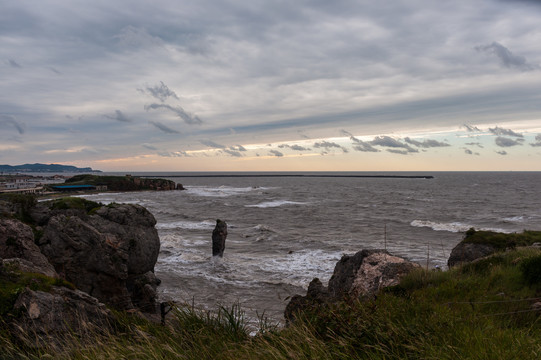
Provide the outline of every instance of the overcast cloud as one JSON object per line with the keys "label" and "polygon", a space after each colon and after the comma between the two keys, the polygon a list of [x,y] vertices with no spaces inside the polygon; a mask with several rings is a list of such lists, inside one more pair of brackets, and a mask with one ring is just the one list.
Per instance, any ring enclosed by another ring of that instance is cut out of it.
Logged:
{"label": "overcast cloud", "polygon": [[[474,170],[490,164],[493,170],[517,168],[540,170],[541,103],[540,99],[541,61],[541,2],[500,0],[470,1],[395,0],[392,4],[363,0],[357,1],[201,0],[195,1],[93,0],[31,0],[3,2],[0,14],[0,90],[0,154],[6,163],[55,162],[109,169],[152,166],[188,170],[193,166],[215,169],[221,158],[235,170],[252,170],[268,161],[278,168],[301,169],[294,164],[334,170],[337,163],[346,170],[400,166],[415,171],[422,163],[428,170],[448,163],[437,156],[456,157],[455,163]],[[463,151],[466,146],[484,148],[477,161]],[[257,154],[268,154],[282,159],[263,157],[256,161]],[[495,153],[503,148],[509,152],[505,158]],[[316,154],[333,154],[333,159]]]}

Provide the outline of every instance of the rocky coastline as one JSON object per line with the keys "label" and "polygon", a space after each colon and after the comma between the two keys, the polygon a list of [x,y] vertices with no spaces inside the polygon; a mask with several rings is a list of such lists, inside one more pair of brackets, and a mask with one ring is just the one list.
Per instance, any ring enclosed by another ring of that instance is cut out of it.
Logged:
{"label": "rocky coastline", "polygon": [[[80,198],[61,198],[38,203],[34,197],[21,195],[8,201],[0,200],[0,280],[3,284],[0,305],[3,326],[7,326],[11,337],[28,348],[44,346],[62,350],[66,334],[77,337],[83,344],[89,333],[113,334],[118,323],[116,312],[136,314],[142,319],[151,319],[156,323],[163,319],[165,305],[158,303],[156,290],[161,281],[153,274],[160,246],[155,217],[142,206],[129,204],[113,204],[105,205]],[[306,295],[294,295],[287,304],[284,314],[287,326],[292,326],[306,313],[315,313],[325,317],[334,311],[338,304],[377,303],[377,298],[389,289],[400,294],[405,291],[400,280],[414,272],[426,272],[420,265],[393,255],[385,250],[361,250],[355,254],[343,256],[337,264],[327,287],[317,277],[310,282]],[[481,261],[491,254],[521,246],[539,247],[540,232],[527,232],[502,236],[497,233],[476,231],[472,229],[465,234],[464,240],[455,247],[449,259],[449,268],[479,262],[478,267],[488,266]],[[213,238],[226,241],[227,229],[225,223],[218,220]],[[161,309],[162,319],[156,313]]]}

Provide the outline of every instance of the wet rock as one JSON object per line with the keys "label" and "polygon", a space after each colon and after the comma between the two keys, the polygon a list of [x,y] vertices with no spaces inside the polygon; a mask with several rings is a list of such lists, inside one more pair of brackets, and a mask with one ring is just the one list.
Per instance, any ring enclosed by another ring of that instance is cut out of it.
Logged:
{"label": "wet rock", "polygon": [[488,256],[494,253],[496,249],[493,245],[484,243],[474,243],[462,242],[453,248],[453,249],[448,260],[448,267],[450,268],[460,264],[474,261],[474,260]]}
{"label": "wet rock", "polygon": [[34,235],[31,228],[16,219],[0,219],[0,256],[6,263],[17,264],[22,270],[39,273],[52,277],[58,276],[53,266],[48,261],[46,257],[41,253],[39,248],[34,242]]}
{"label": "wet rock", "polygon": [[13,309],[19,313],[18,317],[10,323],[11,332],[14,337],[28,346],[46,346],[61,349],[67,335],[78,338],[84,341],[86,335],[96,331],[105,332],[111,329],[113,317],[109,310],[95,298],[81,291],[60,287],[53,287],[50,292],[25,290],[18,296]]}
{"label": "wet rock", "polygon": [[216,256],[223,257],[223,253],[225,248],[225,243],[227,235],[227,224],[223,220],[217,219],[215,227],[212,234],[212,256]]}
{"label": "wet rock", "polygon": [[310,282],[306,296],[296,295],[293,296],[287,305],[284,312],[284,317],[286,321],[286,324],[293,322],[298,314],[322,304],[330,300],[329,293],[318,278],[315,278]]}

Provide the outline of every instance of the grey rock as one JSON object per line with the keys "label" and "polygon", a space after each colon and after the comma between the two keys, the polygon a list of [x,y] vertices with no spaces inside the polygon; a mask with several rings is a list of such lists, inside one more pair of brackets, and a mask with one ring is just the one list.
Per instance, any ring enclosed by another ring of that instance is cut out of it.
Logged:
{"label": "grey rock", "polygon": [[150,298],[147,293],[144,301],[137,298],[142,292],[130,293],[127,282],[129,278],[153,272],[160,248],[160,242],[155,226],[156,220],[146,209],[138,205],[124,204],[114,204],[100,208],[91,215],[83,214],[76,215],[72,212],[68,215],[56,212],[46,223],[40,243],[41,251],[50,261],[61,277],[71,282],[79,289],[118,309],[130,309],[134,306],[133,302],[146,302]]}
{"label": "grey rock", "polygon": [[310,283],[306,296],[294,295],[287,306],[284,315],[287,323],[292,322],[299,313],[326,303],[339,301],[346,298],[365,298],[374,296],[383,288],[399,284],[401,278],[413,270],[420,267],[420,265],[390,254],[385,250],[362,250],[353,255],[344,255],[336,265],[332,276],[329,282],[328,289],[324,287],[320,280],[316,278]]}
{"label": "grey rock", "polygon": [[416,268],[420,268],[420,265],[390,254],[385,250],[363,250],[353,255],[344,255],[336,265],[332,276],[329,282],[329,293],[336,298],[340,298],[345,296],[358,297],[372,296],[381,289],[390,286],[397,285],[402,277],[411,271]]}
{"label": "grey rock", "polygon": [[450,268],[459,264],[464,263],[471,262],[477,259],[493,254],[496,250],[493,246],[489,244],[477,243],[469,243],[463,241],[453,248],[453,249],[448,260],[448,267]]}
{"label": "grey rock", "polygon": [[212,256],[217,256],[222,257],[225,249],[225,243],[227,235],[227,224],[223,220],[217,219],[215,227],[212,234]]}
{"label": "grey rock", "polygon": [[6,259],[15,259],[9,262],[16,263],[28,270],[53,277],[57,276],[54,267],[50,264],[45,256],[41,253],[39,248],[34,242],[34,235],[31,228],[27,225],[17,220],[2,218],[0,221],[0,257]]}
{"label": "grey rock", "polygon": [[53,287],[51,292],[34,291],[27,289],[20,294],[15,302],[14,309],[20,312],[20,316],[10,323],[11,332],[15,338],[31,347],[40,346],[46,346],[61,349],[67,335],[75,336],[84,342],[87,334],[94,332],[106,332],[111,329],[113,317],[109,310],[95,298],[81,291],[60,287]]}

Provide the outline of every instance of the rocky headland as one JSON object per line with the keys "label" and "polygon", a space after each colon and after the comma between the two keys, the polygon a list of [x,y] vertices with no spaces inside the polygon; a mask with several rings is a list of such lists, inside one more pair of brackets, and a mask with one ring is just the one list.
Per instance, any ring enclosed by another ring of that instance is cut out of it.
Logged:
{"label": "rocky headland", "polygon": [[182,184],[176,184],[174,181],[160,178],[146,178],[128,175],[122,176],[106,176],[87,174],[83,174],[79,175],[76,175],[66,180],[64,185],[91,185],[105,187],[109,190],[114,191],[133,191],[154,190],[158,191],[179,190],[184,190]]}
{"label": "rocky headland", "polygon": [[19,195],[0,203],[0,274],[3,282],[18,285],[6,295],[9,301],[3,303],[0,310],[17,334],[33,333],[53,337],[66,331],[86,331],[88,326],[102,328],[111,321],[112,316],[109,309],[130,310],[152,313],[156,312],[156,289],[160,282],[153,273],[160,247],[155,218],[149,211],[139,205],[125,204],[111,204],[107,206],[79,198],[64,198],[36,203],[29,196]]}

